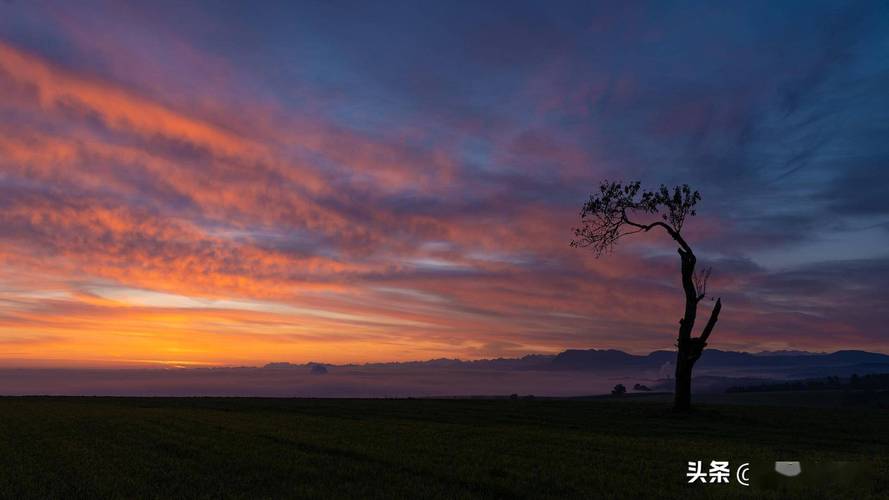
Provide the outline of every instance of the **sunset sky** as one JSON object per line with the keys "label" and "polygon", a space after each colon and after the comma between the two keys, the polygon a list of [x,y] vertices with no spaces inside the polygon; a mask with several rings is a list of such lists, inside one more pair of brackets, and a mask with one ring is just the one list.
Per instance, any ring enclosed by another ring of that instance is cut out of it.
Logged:
{"label": "sunset sky", "polygon": [[703,194],[699,212],[684,229],[702,264],[714,266],[710,289],[725,305],[710,347],[751,351],[784,349],[889,351],[889,5],[885,2],[650,2],[534,2],[133,2],[60,2],[0,1],[0,366],[238,365],[282,361],[364,362],[448,357],[479,358],[557,352],[566,348],[615,348],[637,353],[673,348],[682,305],[676,248],[661,232],[622,241],[613,254],[602,256],[568,246],[582,204],[601,179],[690,184]]}

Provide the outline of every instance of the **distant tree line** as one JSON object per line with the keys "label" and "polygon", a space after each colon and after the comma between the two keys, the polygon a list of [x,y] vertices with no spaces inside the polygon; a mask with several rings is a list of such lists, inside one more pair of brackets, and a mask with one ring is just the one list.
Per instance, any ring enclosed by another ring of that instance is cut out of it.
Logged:
{"label": "distant tree line", "polygon": [[822,378],[809,379],[775,383],[766,383],[757,385],[737,386],[730,387],[725,391],[730,393],[753,392],[798,391],[806,391],[838,389],[885,390],[889,390],[889,373],[883,374],[868,374],[860,376],[854,373],[850,378],[842,379],[837,376],[830,376]]}

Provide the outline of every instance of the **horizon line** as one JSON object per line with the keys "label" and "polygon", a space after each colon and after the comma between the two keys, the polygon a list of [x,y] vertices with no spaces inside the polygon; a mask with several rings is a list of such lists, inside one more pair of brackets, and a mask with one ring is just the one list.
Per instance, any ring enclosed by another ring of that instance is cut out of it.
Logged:
{"label": "horizon line", "polygon": [[[34,365],[6,365],[0,360],[0,370],[176,370],[199,369],[228,369],[251,368],[263,369],[275,364],[286,365],[297,367],[320,365],[327,367],[356,367],[378,365],[400,365],[416,363],[428,363],[438,361],[447,361],[463,363],[477,363],[489,361],[517,361],[529,357],[555,357],[568,351],[586,351],[617,352],[636,357],[646,357],[658,352],[676,353],[672,350],[662,349],[653,350],[645,354],[637,354],[613,348],[603,349],[592,348],[586,349],[570,348],[554,353],[531,353],[513,357],[495,357],[466,359],[445,357],[398,361],[377,361],[338,363],[330,363],[311,360],[300,362],[278,360],[257,364],[231,364],[206,362],[147,360],[121,360],[117,361],[101,360],[99,364],[91,365],[90,362],[100,360],[68,360],[69,366],[45,364],[44,363],[58,360],[44,359],[19,359],[15,361],[25,361]],[[711,348],[704,352],[720,352],[746,354],[757,356],[769,355],[774,356],[802,356],[831,355],[843,352],[854,352],[889,356],[887,352],[859,349],[839,349],[831,351],[810,351],[794,349],[767,350],[754,352]]]}

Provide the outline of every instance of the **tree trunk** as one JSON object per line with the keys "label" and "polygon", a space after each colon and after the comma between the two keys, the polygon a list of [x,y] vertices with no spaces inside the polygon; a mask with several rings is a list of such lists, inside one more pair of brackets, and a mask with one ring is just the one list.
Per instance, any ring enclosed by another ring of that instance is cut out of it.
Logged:
{"label": "tree trunk", "polygon": [[698,302],[704,297],[703,293],[699,296],[693,278],[696,261],[695,257],[686,244],[685,249],[678,249],[682,262],[681,268],[683,288],[686,300],[684,317],[680,320],[680,327],[677,342],[677,353],[675,377],[674,406],[675,411],[688,411],[691,407],[691,382],[693,366],[702,354],[708,339],[714,328],[721,310],[721,299],[718,298],[700,337],[692,338],[691,333],[695,323]]}
{"label": "tree trunk", "polygon": [[696,262],[696,258],[690,249],[685,250],[680,248],[682,283],[685,296],[685,312],[681,320],[677,342],[677,354],[675,378],[674,403],[674,411],[685,411],[690,410],[691,376],[693,365],[696,360],[694,349],[694,344],[691,334],[696,318],[698,297],[693,278]]}
{"label": "tree trunk", "polygon": [[691,385],[692,363],[689,362],[686,350],[680,347],[677,353],[677,360],[675,378],[674,411],[686,411],[690,410],[691,404]]}

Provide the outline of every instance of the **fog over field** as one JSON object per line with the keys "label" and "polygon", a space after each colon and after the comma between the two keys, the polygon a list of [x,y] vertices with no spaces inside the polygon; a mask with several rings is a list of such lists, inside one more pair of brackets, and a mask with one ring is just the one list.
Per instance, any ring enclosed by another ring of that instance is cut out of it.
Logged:
{"label": "fog over field", "polygon": [[[569,350],[553,356],[537,355],[520,358],[467,361],[444,359],[417,362],[350,365],[291,364],[284,362],[269,363],[263,367],[90,369],[8,368],[0,370],[0,393],[10,395],[183,396],[359,397],[423,397],[531,395],[564,397],[606,394],[619,382],[631,390],[637,384],[643,384],[656,391],[671,390],[672,360],[674,353],[659,350],[642,357],[613,350]],[[872,373],[889,373],[889,355],[859,351],[842,351],[830,354],[797,352],[761,353],[756,354],[711,350],[702,358],[695,385],[699,392],[720,392],[729,386],[767,380],[781,380]]]}
{"label": "fog over field", "polygon": [[324,375],[311,375],[308,370],[255,368],[191,369],[84,370],[80,369],[64,370],[44,369],[4,370],[0,373],[0,393],[11,395],[36,395],[169,396],[257,396],[290,397],[402,397],[529,394],[559,396],[568,396],[605,393],[618,382],[627,383],[627,378],[606,378],[594,373],[481,370],[460,370],[440,368],[415,369],[351,368],[335,369]]}

